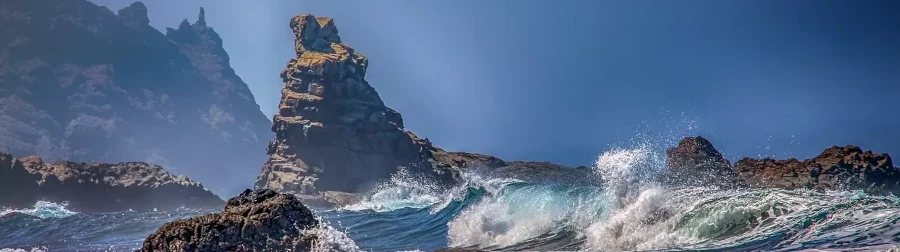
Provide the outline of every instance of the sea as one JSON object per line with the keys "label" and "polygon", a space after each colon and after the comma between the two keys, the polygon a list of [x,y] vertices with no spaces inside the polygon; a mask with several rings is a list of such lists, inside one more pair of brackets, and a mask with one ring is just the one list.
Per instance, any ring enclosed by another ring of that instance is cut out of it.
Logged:
{"label": "sea", "polygon": [[[465,182],[451,188],[442,188],[426,178],[401,170],[377,186],[359,203],[335,209],[314,209],[326,226],[321,232],[328,251],[429,251],[449,247],[478,249],[492,251],[900,251],[900,199],[892,195],[870,195],[860,191],[828,191],[761,189],[725,189],[713,187],[662,185],[649,178],[665,170],[664,150],[639,144],[628,148],[612,148],[598,155],[593,167],[598,183],[590,184],[556,181],[537,183],[475,173],[464,174]],[[65,204],[57,202],[37,202],[32,209],[2,209],[0,223],[0,251],[131,251],[140,247],[143,240],[165,222],[213,212],[219,209],[181,209],[173,211],[126,212],[87,214],[67,210]]]}

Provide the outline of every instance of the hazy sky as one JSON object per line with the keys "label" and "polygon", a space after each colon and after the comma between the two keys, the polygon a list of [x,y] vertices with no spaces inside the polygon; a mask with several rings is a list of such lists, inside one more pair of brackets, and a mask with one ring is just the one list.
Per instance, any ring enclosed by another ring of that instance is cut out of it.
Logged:
{"label": "hazy sky", "polygon": [[[176,27],[184,17],[194,23],[200,6],[206,7],[207,21],[222,37],[236,72],[247,82],[266,115],[274,114],[282,85],[278,74],[293,54],[293,38],[287,23],[290,17],[301,12],[334,17],[344,41],[370,58],[368,79],[388,105],[402,113],[407,127],[448,150],[485,152],[505,159],[547,160],[570,165],[587,164],[611,144],[625,144],[638,132],[667,135],[703,134],[730,158],[762,155],[812,157],[830,145],[856,144],[868,149],[900,155],[900,1],[586,1],[476,1],[297,1],[147,0],[151,23],[155,28]],[[132,2],[121,0],[94,0],[116,11]]]}

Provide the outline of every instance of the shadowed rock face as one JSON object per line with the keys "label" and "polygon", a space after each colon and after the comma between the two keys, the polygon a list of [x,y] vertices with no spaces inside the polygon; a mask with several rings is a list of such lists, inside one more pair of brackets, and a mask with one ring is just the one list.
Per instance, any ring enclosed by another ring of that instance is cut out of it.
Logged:
{"label": "shadowed rock face", "polygon": [[696,137],[688,137],[681,140],[677,146],[667,150],[667,165],[669,169],[666,178],[671,183],[682,185],[707,185],[711,183],[722,185],[731,186],[738,182],[736,175],[732,170],[730,162],[723,157],[706,138],[698,136]]}
{"label": "shadowed rock face", "polygon": [[355,192],[371,185],[377,180],[387,178],[401,166],[422,170],[427,173],[431,171],[431,165],[426,162],[427,156],[419,140],[405,131],[401,114],[385,106],[375,90],[364,78],[369,59],[343,43],[331,18],[321,17],[317,18],[309,14],[296,16],[289,22],[295,36],[296,59],[291,59],[280,75],[285,83],[278,111],[271,129],[277,136],[268,146],[269,159],[265,164],[256,184],[256,188],[266,188],[298,194],[316,194],[323,191]]}
{"label": "shadowed rock face", "polygon": [[174,221],[165,224],[147,238],[139,251],[311,251],[318,239],[317,235],[305,231],[320,225],[312,211],[303,205],[298,199],[291,195],[277,193],[271,190],[247,190],[241,194],[228,200],[223,212]]}
{"label": "shadowed rock face", "polygon": [[262,151],[271,135],[268,129],[271,123],[261,112],[246,84],[232,70],[221,39],[202,17],[192,24],[186,21],[164,34],[150,26],[147,7],[139,2],[115,12],[84,0],[10,0],[0,2],[0,80],[0,150],[19,156],[37,155],[47,160],[69,160],[83,162],[143,161],[163,165],[173,172],[186,175],[203,182],[217,193],[235,194],[251,185],[265,156]]}
{"label": "shadowed rock face", "polygon": [[849,145],[842,147],[836,146],[830,147],[814,158],[801,161],[796,159],[781,160],[744,158],[736,163],[733,169],[753,185],[763,187],[774,187],[791,189],[798,188],[831,189],[865,189],[871,191],[895,191],[900,189],[900,168],[893,167],[892,159],[888,154],[865,151],[856,146]]}
{"label": "shadowed rock face", "polygon": [[195,208],[217,208],[224,204],[222,200],[206,189],[199,183],[182,176],[176,176],[158,167],[139,162],[126,162],[113,164],[99,163],[92,164],[63,161],[45,164],[39,157],[31,156],[18,159],[9,154],[0,153],[0,193],[0,206],[19,208],[29,207],[39,200],[45,200],[55,202],[69,202],[68,209],[80,212],[107,212],[131,210],[139,211],[156,209],[161,210],[175,209],[183,206]]}

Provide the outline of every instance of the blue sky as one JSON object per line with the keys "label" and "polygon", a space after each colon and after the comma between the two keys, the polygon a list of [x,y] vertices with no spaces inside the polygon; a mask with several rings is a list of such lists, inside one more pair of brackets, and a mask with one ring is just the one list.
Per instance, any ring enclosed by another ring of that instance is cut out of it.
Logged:
{"label": "blue sky", "polygon": [[[301,12],[334,17],[344,41],[370,58],[368,79],[389,106],[401,112],[408,128],[449,150],[484,152],[509,160],[546,160],[571,165],[586,164],[611,145],[626,145],[638,131],[668,136],[705,135],[732,160],[741,156],[812,157],[830,145],[858,144],[863,148],[900,155],[900,1],[694,1],[529,1],[525,0],[487,1],[295,1],[147,0],[151,23],[155,28],[175,27],[184,18],[195,21],[200,6],[206,7],[207,23],[220,33],[237,73],[249,84],[265,115],[273,115],[282,85],[278,74],[293,54],[293,38],[287,24],[290,17]],[[93,0],[115,11],[131,3],[123,0]]]}

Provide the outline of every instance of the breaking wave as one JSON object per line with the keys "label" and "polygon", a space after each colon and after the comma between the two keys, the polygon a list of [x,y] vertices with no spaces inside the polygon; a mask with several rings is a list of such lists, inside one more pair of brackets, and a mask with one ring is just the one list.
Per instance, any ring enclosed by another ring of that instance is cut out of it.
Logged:
{"label": "breaking wave", "polygon": [[322,213],[327,218],[337,221],[362,248],[377,250],[430,250],[445,247],[476,248],[490,250],[717,250],[777,250],[832,249],[882,247],[900,242],[900,201],[897,197],[868,195],[860,191],[837,191],[821,192],[805,190],[756,189],[723,189],[712,187],[665,186],[655,183],[650,178],[665,171],[665,156],[650,146],[640,145],[635,148],[617,148],[599,155],[594,167],[597,179],[603,181],[602,186],[573,185],[562,183],[534,183],[512,179],[483,177],[477,174],[465,174],[465,184],[449,189],[435,188],[431,182],[400,172],[358,204]]}
{"label": "breaking wave", "polygon": [[6,216],[10,214],[17,213],[24,214],[35,217],[40,218],[62,218],[71,216],[78,213],[66,209],[67,204],[62,204],[44,201],[39,201],[35,203],[34,208],[24,209],[6,209],[0,210],[0,216]]}

